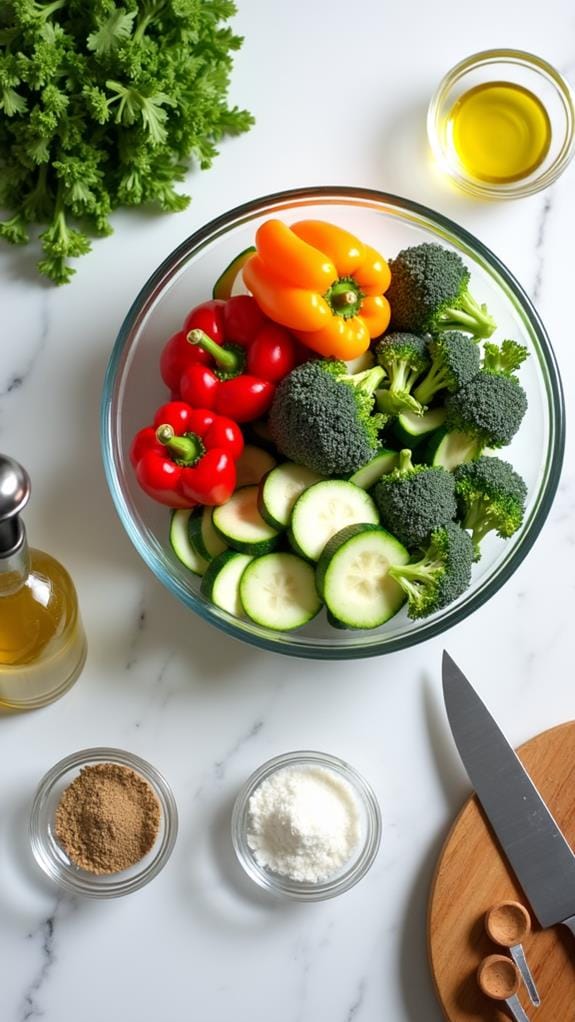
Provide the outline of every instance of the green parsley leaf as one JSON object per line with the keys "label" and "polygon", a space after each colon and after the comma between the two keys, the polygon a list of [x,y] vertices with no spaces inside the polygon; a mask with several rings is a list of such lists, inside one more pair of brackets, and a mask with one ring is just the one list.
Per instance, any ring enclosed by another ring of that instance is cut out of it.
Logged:
{"label": "green parsley leaf", "polygon": [[95,52],[98,58],[118,47],[130,37],[137,12],[114,7],[108,19],[103,23],[99,29],[89,34],[87,40],[88,49]]}

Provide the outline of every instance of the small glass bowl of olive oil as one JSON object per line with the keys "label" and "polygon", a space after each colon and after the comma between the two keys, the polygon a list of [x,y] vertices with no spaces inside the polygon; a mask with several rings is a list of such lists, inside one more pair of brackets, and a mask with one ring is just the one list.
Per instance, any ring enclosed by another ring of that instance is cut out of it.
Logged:
{"label": "small glass bowl of olive oil", "polygon": [[516,198],[532,194],[550,185],[565,169],[575,152],[575,101],[570,85],[555,68],[537,56],[517,50],[492,50],[475,54],[456,65],[443,79],[430,103],[427,124],[429,140],[436,160],[461,188],[477,196],[491,199]]}

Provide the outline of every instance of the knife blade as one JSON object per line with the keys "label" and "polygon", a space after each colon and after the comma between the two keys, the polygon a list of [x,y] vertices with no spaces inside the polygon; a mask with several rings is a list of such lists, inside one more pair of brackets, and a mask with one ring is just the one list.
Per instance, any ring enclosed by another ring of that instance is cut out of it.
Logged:
{"label": "knife blade", "polygon": [[505,736],[465,676],[445,650],[442,668],[445,705],[453,736],[465,768],[491,826],[540,924],[544,928],[563,922],[575,935],[575,856],[555,820]]}

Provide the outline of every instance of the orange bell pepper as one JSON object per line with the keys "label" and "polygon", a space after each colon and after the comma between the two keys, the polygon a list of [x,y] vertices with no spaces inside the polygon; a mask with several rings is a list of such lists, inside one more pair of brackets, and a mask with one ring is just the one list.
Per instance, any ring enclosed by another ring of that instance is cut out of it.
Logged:
{"label": "orange bell pepper", "polygon": [[262,223],[256,234],[256,252],[243,267],[243,280],[262,310],[268,317],[293,331],[303,344],[321,355],[350,360],[366,351],[372,338],[379,336],[387,328],[390,318],[389,303],[384,296],[391,279],[388,265],[379,253],[345,230],[327,222],[316,220],[301,221],[289,227],[281,221],[272,219]]}

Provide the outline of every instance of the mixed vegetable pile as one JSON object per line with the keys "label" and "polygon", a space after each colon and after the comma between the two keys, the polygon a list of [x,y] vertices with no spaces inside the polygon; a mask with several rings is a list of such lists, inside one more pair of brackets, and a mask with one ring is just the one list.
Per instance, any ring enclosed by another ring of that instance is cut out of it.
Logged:
{"label": "mixed vegetable pile", "polygon": [[[528,487],[513,467],[494,452],[512,442],[527,410],[527,398],[517,376],[528,351],[512,339],[492,343],[495,322],[469,291],[469,272],[458,254],[432,242],[406,248],[388,263],[379,253],[340,227],[312,219],[289,226],[271,219],[258,228],[254,247],[240,254],[215,283],[214,297],[193,309],[162,351],[159,370],[172,398],[134,438],[130,456],[140,485],[151,497],[173,508],[169,539],[176,556],[201,579],[201,592],[219,608],[268,628],[285,631],[304,626],[325,606],[329,622],[336,628],[372,629],[385,623],[406,604],[410,619],[424,618],[447,606],[467,589],[486,534],[510,538],[523,523]],[[240,278],[251,293],[230,295]]]}

